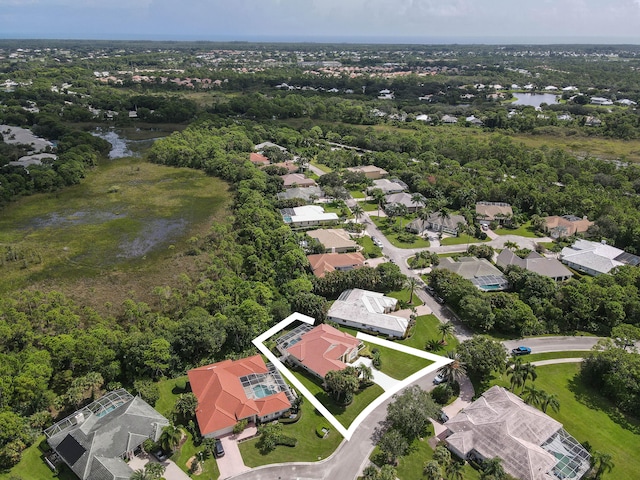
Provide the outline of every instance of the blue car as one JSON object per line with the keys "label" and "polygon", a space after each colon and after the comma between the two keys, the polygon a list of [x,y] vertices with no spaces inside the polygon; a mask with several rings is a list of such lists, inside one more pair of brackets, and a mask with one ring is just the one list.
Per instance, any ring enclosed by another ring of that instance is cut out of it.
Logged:
{"label": "blue car", "polygon": [[524,355],[531,354],[531,348],[524,346],[520,346],[511,350],[512,355]]}

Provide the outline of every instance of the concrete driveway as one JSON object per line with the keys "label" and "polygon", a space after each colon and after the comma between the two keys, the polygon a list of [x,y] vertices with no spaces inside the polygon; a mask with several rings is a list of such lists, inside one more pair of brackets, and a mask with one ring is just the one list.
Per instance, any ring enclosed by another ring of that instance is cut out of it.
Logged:
{"label": "concrete driveway", "polygon": [[226,435],[220,438],[225,452],[224,456],[216,459],[220,474],[220,479],[228,478],[251,470],[244,463],[238,445],[238,440],[251,437],[255,435],[257,431],[256,425],[249,425],[240,435],[230,434]]}
{"label": "concrete driveway", "polygon": [[159,462],[156,458],[149,454],[145,453],[137,456],[128,462],[129,465],[134,471],[144,469],[145,465],[150,462],[153,463],[161,463],[166,467],[163,476],[166,480],[190,480],[190,477],[178,467],[176,463],[170,460],[167,460],[163,462]]}

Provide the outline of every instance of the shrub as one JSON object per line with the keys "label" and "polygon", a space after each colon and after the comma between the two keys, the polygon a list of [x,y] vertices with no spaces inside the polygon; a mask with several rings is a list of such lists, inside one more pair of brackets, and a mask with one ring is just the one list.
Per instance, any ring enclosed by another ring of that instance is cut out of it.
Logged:
{"label": "shrub", "polygon": [[415,243],[417,241],[418,237],[417,235],[409,233],[402,233],[397,235],[397,239],[401,242],[411,244]]}
{"label": "shrub", "polygon": [[317,426],[316,431],[316,435],[320,438],[324,438],[328,435],[330,428],[325,424],[321,424]]}
{"label": "shrub", "polygon": [[279,422],[283,424],[291,424],[295,423],[299,421],[302,415],[303,412],[304,411],[300,410],[296,413],[290,413],[289,417],[283,417],[279,419]]}
{"label": "shrub", "polygon": [[134,382],[134,389],[140,396],[144,401],[153,407],[156,403],[160,396],[158,385],[159,384],[155,383],[148,379],[142,379]]}
{"label": "shrub", "polygon": [[432,390],[431,395],[435,402],[441,405],[444,405],[448,403],[452,396],[453,392],[451,388],[448,384],[440,384]]}
{"label": "shrub", "polygon": [[236,435],[241,433],[244,431],[248,424],[248,419],[244,419],[239,421],[234,425],[233,432]]}
{"label": "shrub", "polygon": [[277,445],[279,445],[291,447],[295,447],[297,444],[297,439],[294,437],[283,435],[281,435],[277,441]]}

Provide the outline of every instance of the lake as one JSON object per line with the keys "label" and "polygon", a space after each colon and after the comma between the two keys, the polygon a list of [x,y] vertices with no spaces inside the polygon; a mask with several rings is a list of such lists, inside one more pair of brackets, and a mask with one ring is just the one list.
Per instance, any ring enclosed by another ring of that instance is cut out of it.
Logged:
{"label": "lake", "polygon": [[512,105],[523,105],[532,106],[537,108],[543,103],[549,104],[549,105],[558,103],[557,96],[556,94],[546,93],[541,94],[539,93],[514,93],[513,95],[516,101],[512,102]]}
{"label": "lake", "polygon": [[110,159],[114,159],[133,156],[134,157],[141,157],[150,146],[158,139],[170,135],[174,129],[160,127],[152,129],[128,128],[98,127],[91,133],[94,135],[110,142],[112,146],[109,156]]}

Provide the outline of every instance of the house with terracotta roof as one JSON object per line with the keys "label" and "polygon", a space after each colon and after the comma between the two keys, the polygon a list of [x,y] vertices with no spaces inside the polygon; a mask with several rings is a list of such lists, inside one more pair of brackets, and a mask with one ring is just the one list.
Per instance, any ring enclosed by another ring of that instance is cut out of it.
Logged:
{"label": "house with terracotta roof", "polygon": [[260,354],[239,360],[227,360],[193,369],[187,372],[191,388],[198,401],[196,416],[201,435],[207,438],[216,438],[231,432],[238,421],[246,419],[252,422],[265,422],[279,417],[290,408],[295,395],[272,364],[265,364]]}
{"label": "house with terracotta roof", "polygon": [[287,361],[304,369],[323,380],[329,371],[343,370],[350,363],[357,359],[359,352],[363,345],[360,340],[329,325],[323,324],[313,327],[307,324],[303,324],[276,341],[276,346]]}
{"label": "house with terracotta roof", "polygon": [[461,459],[481,461],[497,457],[501,459],[503,468],[509,475],[522,480],[546,480],[581,479],[590,470],[590,455],[586,449],[564,430],[562,424],[539,410],[523,402],[518,396],[499,386],[494,386],[485,392],[476,400],[444,424],[446,430],[438,437],[443,438],[449,449]]}
{"label": "house with terracotta roof", "polygon": [[293,188],[298,187],[310,187],[317,186],[316,182],[312,179],[308,178],[304,175],[299,173],[291,173],[280,177],[283,179],[283,185],[285,189]]}
{"label": "house with terracotta roof", "polygon": [[253,153],[250,153],[249,159],[251,163],[257,166],[266,166],[270,164],[270,160],[265,156],[261,154],[252,152]]}
{"label": "house with terracotta roof", "polygon": [[552,238],[567,237],[586,232],[590,226],[594,225],[594,222],[589,221],[586,216],[584,217],[579,217],[572,215],[565,215],[561,216],[549,216],[544,218],[544,228],[549,233]]}
{"label": "house with terracotta roof", "polygon": [[354,252],[350,253],[330,253],[307,255],[308,260],[315,277],[322,278],[328,273],[335,271],[349,271],[363,266],[365,262],[364,256],[359,252]]}

